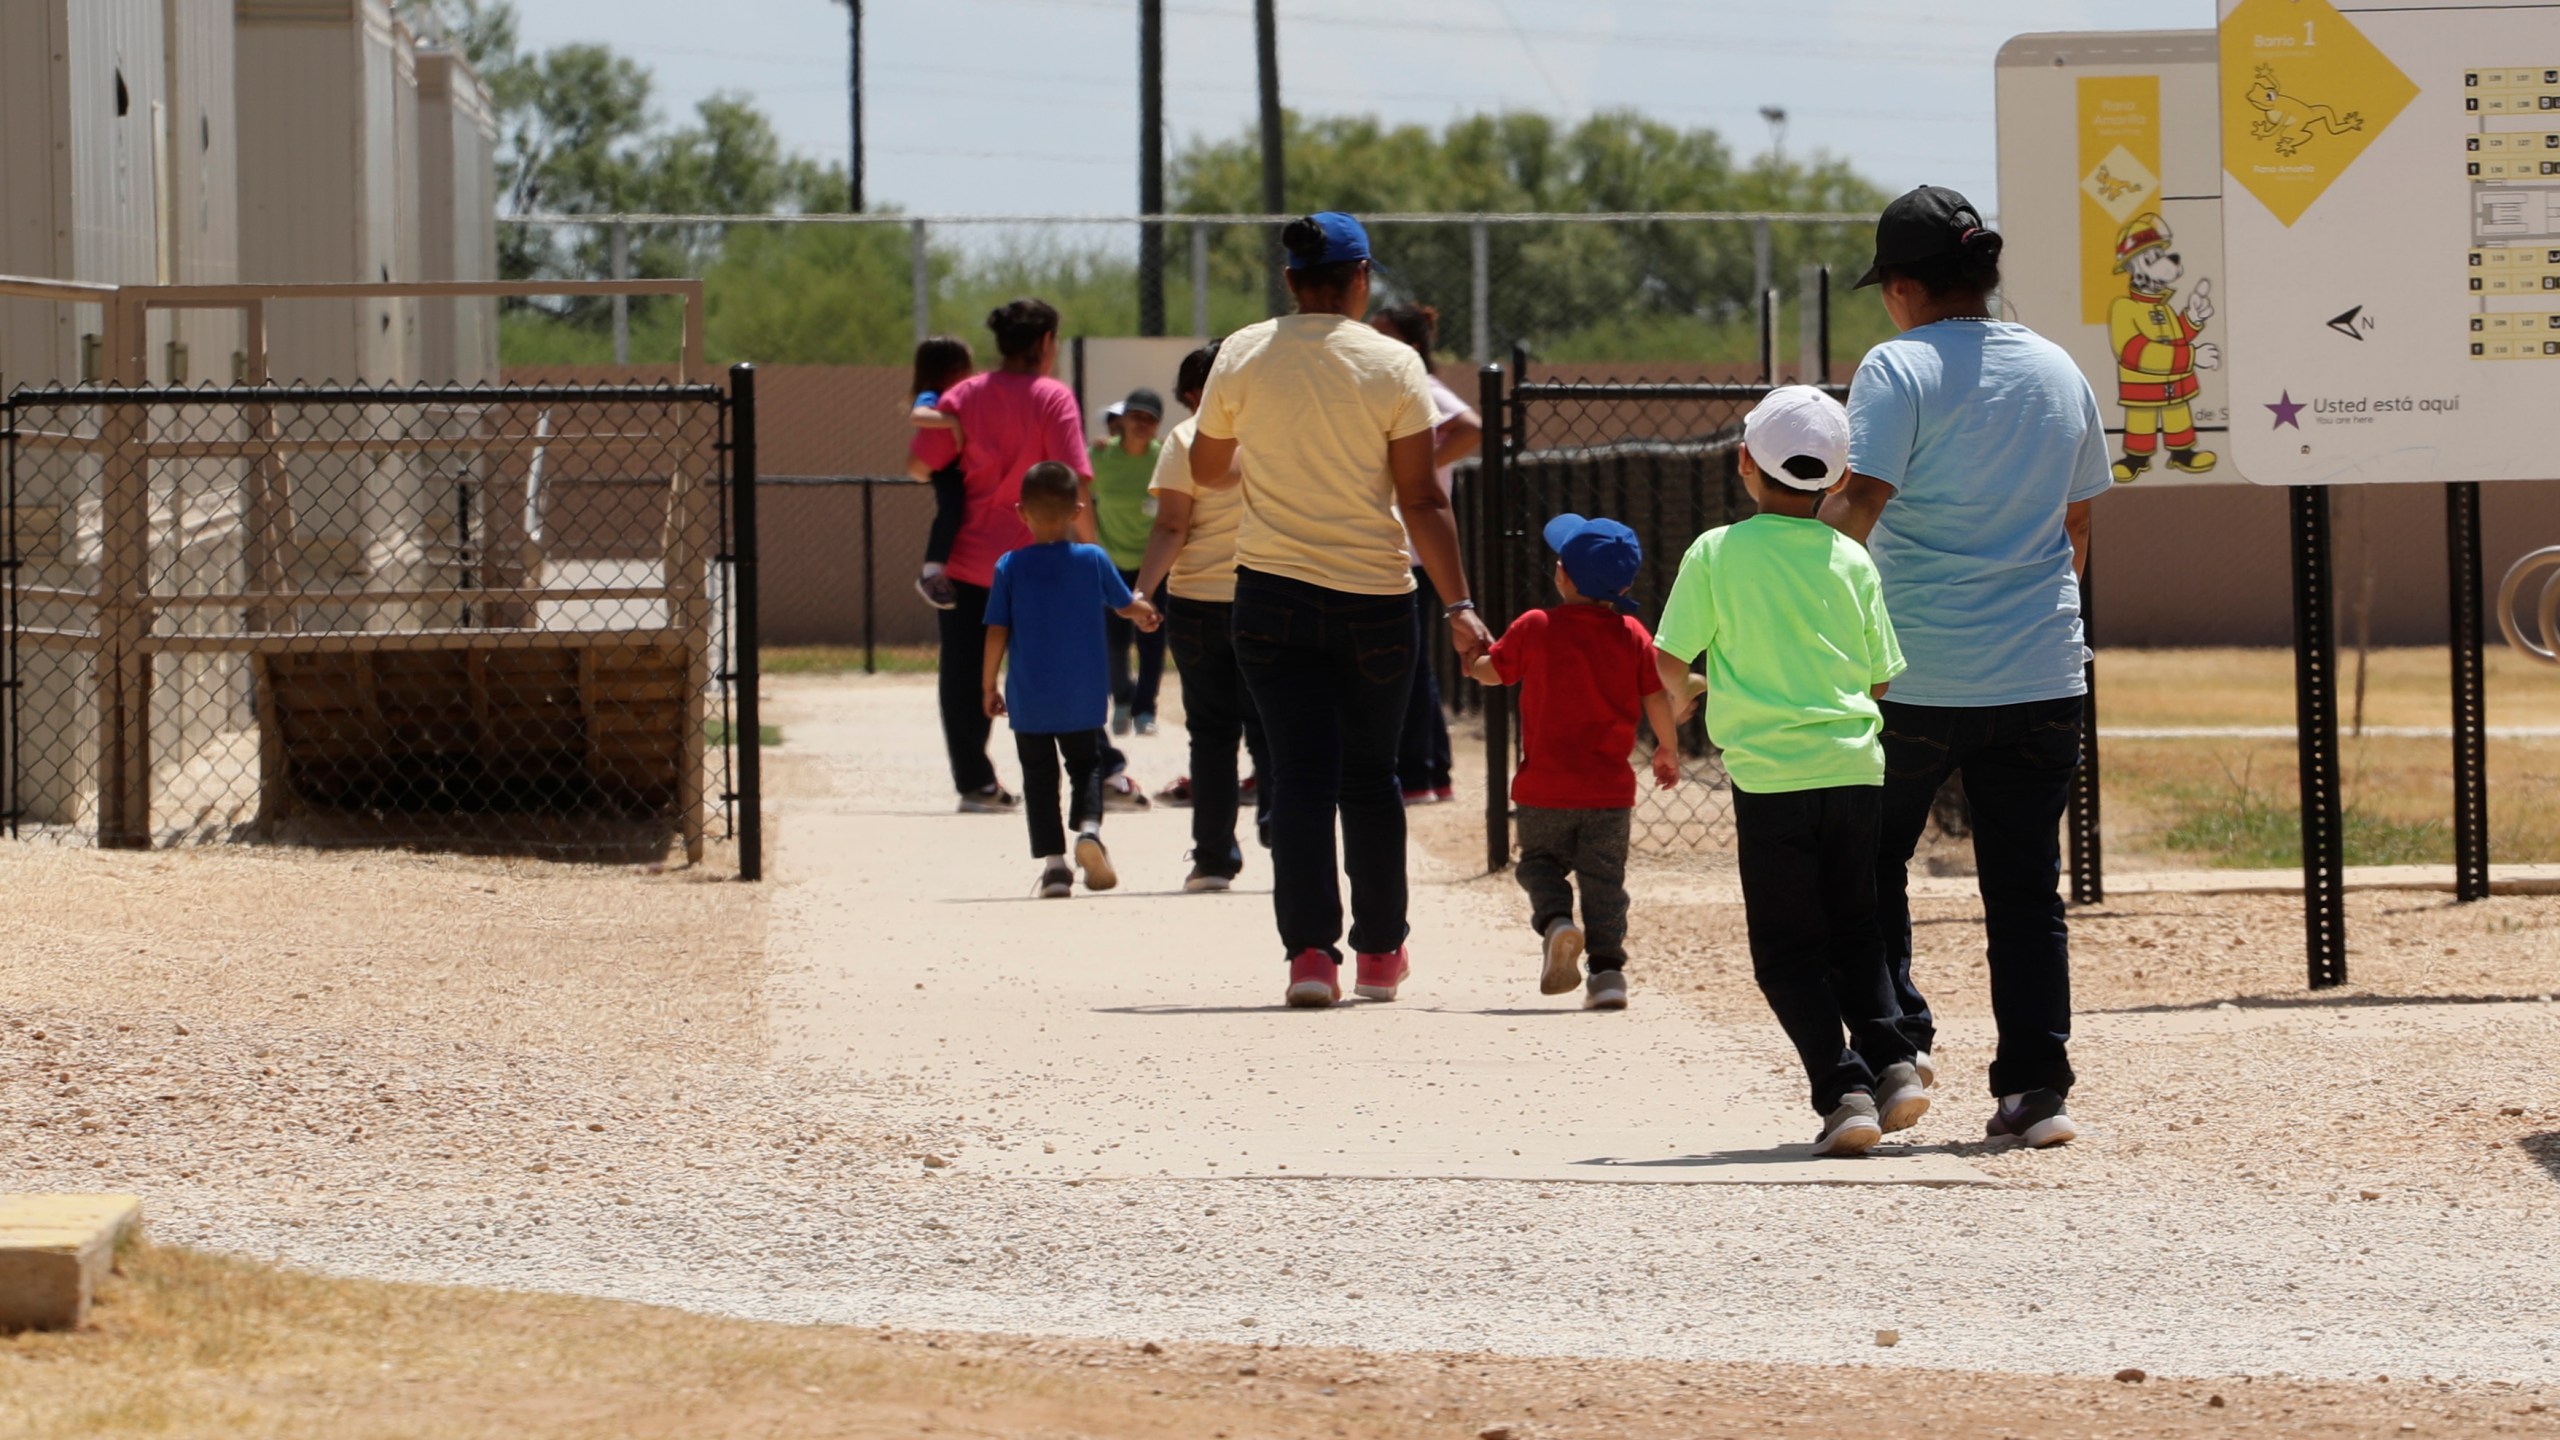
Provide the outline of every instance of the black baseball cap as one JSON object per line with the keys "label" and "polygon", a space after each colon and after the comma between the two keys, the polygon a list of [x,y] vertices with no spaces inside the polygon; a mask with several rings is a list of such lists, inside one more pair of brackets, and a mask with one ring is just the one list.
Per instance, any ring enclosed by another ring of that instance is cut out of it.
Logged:
{"label": "black baseball cap", "polygon": [[1879,284],[1884,268],[1909,266],[1956,253],[1969,235],[1989,229],[1974,206],[1961,194],[1946,187],[1920,186],[1887,204],[1877,223],[1874,262],[1852,288],[1863,288]]}

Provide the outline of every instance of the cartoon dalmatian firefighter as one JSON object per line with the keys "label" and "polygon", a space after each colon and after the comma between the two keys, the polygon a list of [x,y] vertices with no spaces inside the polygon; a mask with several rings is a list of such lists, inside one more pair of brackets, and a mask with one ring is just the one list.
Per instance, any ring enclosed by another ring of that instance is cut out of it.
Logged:
{"label": "cartoon dalmatian firefighter", "polygon": [[2198,449],[2191,402],[2199,389],[2195,371],[2219,367],[2218,346],[2196,340],[2213,314],[2209,280],[2199,279],[2182,310],[2169,308],[2174,288],[2184,272],[2181,258],[2171,247],[2174,237],[2162,216],[2149,212],[2134,216],[2118,233],[2115,270],[2128,276],[2128,294],[2112,301],[2109,318],[2110,342],[2119,366],[2119,399],[2125,413],[2124,456],[2111,467],[2118,483],[2134,481],[2148,467],[2158,446],[2166,439],[2169,469],[2199,475],[2213,470],[2218,456]]}

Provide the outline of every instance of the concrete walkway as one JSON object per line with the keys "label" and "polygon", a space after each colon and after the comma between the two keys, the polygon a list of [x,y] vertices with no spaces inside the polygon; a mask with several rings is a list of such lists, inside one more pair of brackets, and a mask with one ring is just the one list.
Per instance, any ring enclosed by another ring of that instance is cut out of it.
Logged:
{"label": "concrete walkway", "polygon": [[[779,818],[785,885],[775,895],[776,1037],[781,1057],[900,1080],[919,1117],[994,1119],[1002,1138],[951,1157],[959,1172],[1039,1179],[1353,1177],[1681,1183],[1986,1183],[1962,1158],[1886,1147],[1860,1161],[1811,1160],[1812,1112],[1738,1099],[1768,1089],[1694,1013],[1638,986],[1627,1013],[1584,1013],[1578,995],[1539,996],[1534,940],[1508,887],[1461,882],[1414,854],[1413,975],[1395,1003],[1353,1002],[1326,1012],[1288,1011],[1262,855],[1251,856],[1243,887],[1223,895],[1184,895],[1189,811],[1112,814],[1105,829],[1123,878],[1118,891],[1053,902],[1030,898],[1033,867],[1019,818],[954,815],[927,689],[903,683],[781,689],[772,708],[793,766],[824,767],[832,784],[799,775]],[[1137,776],[1152,788],[1183,767],[1178,724],[1128,744]],[[999,769],[1012,776],[1009,738],[998,728]]]}

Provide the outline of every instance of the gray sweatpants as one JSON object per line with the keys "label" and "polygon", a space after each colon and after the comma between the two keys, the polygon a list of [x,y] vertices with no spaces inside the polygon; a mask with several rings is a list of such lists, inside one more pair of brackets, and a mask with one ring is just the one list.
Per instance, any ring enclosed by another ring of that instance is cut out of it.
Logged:
{"label": "gray sweatpants", "polygon": [[1542,935],[1553,921],[1575,916],[1575,878],[1581,885],[1581,924],[1585,937],[1587,967],[1592,973],[1623,969],[1629,899],[1623,883],[1631,837],[1631,809],[1546,809],[1523,806],[1516,809],[1515,827],[1520,851],[1515,874],[1533,904],[1532,926]]}

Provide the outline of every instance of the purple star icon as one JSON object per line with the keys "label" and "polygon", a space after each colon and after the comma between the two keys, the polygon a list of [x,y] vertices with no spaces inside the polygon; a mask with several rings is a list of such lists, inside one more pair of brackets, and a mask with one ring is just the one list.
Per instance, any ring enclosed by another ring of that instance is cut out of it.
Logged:
{"label": "purple star icon", "polygon": [[2298,413],[2306,407],[2303,403],[2292,402],[2288,390],[2283,392],[2278,403],[2265,405],[2275,416],[2273,428],[2291,427],[2299,430]]}

